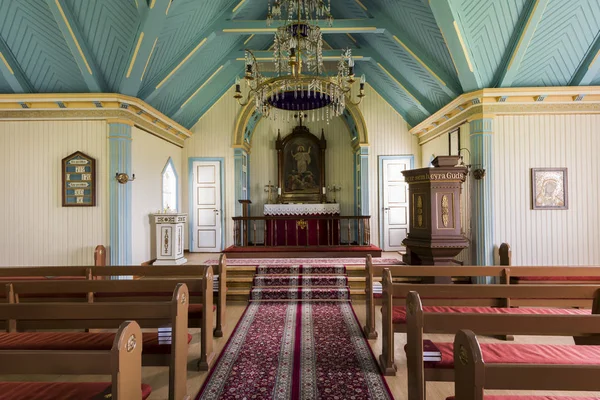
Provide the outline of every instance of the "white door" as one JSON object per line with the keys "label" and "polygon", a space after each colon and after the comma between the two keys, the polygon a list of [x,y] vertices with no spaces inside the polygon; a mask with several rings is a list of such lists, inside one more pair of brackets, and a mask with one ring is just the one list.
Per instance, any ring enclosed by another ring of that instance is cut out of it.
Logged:
{"label": "white door", "polygon": [[192,204],[192,244],[190,252],[220,252],[222,248],[221,240],[222,236],[221,186],[220,165],[220,161],[194,161],[192,164],[193,171]]}
{"label": "white door", "polygon": [[391,159],[382,159],[382,194],[383,198],[380,204],[383,204],[383,234],[382,247],[384,251],[394,251],[404,249],[402,242],[406,237],[408,232],[408,206],[408,186],[401,172],[411,168],[411,157],[399,157]]}

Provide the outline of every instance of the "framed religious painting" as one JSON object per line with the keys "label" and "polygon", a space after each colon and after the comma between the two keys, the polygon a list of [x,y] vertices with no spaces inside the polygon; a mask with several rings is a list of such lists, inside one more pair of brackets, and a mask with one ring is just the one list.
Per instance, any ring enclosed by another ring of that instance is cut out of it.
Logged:
{"label": "framed religious painting", "polygon": [[531,185],[532,209],[568,209],[568,183],[567,168],[531,168]]}
{"label": "framed religious painting", "polygon": [[83,153],[78,151],[62,159],[62,185],[61,189],[62,193],[62,207],[89,206],[95,206],[96,202],[96,176],[95,159]]}
{"label": "framed religious painting", "polygon": [[292,133],[282,139],[279,133],[276,143],[276,147],[278,154],[278,187],[279,201],[285,203],[320,203],[324,197],[325,179],[325,154],[326,144],[323,131],[320,139],[312,134],[307,127],[300,125],[293,129]]}
{"label": "framed religious painting", "polygon": [[460,129],[458,128],[453,131],[449,132],[448,136],[449,144],[449,150],[448,155],[452,156],[456,156],[459,155],[461,142],[460,144]]}

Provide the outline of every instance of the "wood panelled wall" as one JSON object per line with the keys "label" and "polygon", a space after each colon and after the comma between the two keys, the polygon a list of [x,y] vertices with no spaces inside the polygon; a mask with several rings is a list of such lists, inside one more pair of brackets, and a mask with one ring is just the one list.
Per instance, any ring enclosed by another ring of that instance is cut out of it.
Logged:
{"label": "wood panelled wall", "polygon": [[171,157],[178,177],[178,205],[169,205],[181,212],[182,182],[187,179],[182,173],[182,149],[138,128],[132,127],[132,173],[136,174],[136,180],[128,184],[132,184],[132,264],[137,265],[156,258],[156,250],[153,245],[155,240],[154,227],[150,222],[150,214],[156,212],[162,208],[162,172],[170,156]]}
{"label": "wood panelled wall", "polygon": [[[93,250],[96,245],[108,242],[108,200],[106,175],[108,156],[107,125],[105,121],[1,121],[0,127],[0,186],[3,192],[0,198],[0,266],[57,265],[91,265],[93,261]],[[81,151],[96,159],[96,207],[62,207],[61,177],[61,159],[76,151]]]}
{"label": "wood panelled wall", "polygon": [[[234,162],[232,144],[232,137],[237,117],[241,108],[232,97],[233,89],[230,89],[198,122],[192,129],[194,136],[186,141],[183,156],[183,210],[188,210],[188,157],[221,157],[225,159],[225,231],[226,247],[233,243],[233,226],[231,218],[235,212],[234,170]],[[415,165],[421,165],[421,156],[417,139],[408,133],[408,125],[400,115],[367,84],[366,91],[367,95],[360,106],[367,124],[370,145],[369,152],[369,179],[372,243],[379,245],[379,211],[378,184],[379,180],[378,157],[385,155],[415,155]],[[343,190],[336,195],[342,202],[342,213],[354,214],[354,180],[350,137],[344,122],[336,120],[329,124],[308,123],[311,132],[320,135],[320,127],[325,128],[325,135],[328,142],[327,183],[341,185]],[[252,150],[250,154],[251,198],[253,205],[251,210],[253,215],[262,215],[262,206],[266,198],[264,187],[270,179],[276,186],[276,155],[274,144],[278,126],[288,127],[282,130],[282,137],[291,132],[292,124],[261,120],[252,138]]]}
{"label": "wood panelled wall", "polygon": [[[598,244],[600,237],[600,215],[598,203],[600,192],[600,115],[515,115],[496,117],[495,130],[493,174],[494,173],[495,243],[507,242],[512,246],[513,265],[583,265],[600,263],[600,248]],[[568,186],[569,210],[531,210],[531,187],[530,168],[563,167],[568,168]]]}

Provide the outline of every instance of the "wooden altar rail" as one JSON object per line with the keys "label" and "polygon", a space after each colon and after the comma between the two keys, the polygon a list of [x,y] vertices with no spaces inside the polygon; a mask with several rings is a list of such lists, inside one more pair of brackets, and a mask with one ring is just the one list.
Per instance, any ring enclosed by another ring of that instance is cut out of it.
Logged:
{"label": "wooden altar rail", "polygon": [[[320,215],[316,216],[273,216],[251,217],[233,217],[234,225],[234,246],[316,246],[309,244],[309,225],[311,221],[316,221],[316,245],[329,246],[348,245],[369,246],[371,230],[370,223],[370,216],[339,216]],[[278,230],[278,221],[283,221],[284,231]],[[278,233],[284,237],[284,244],[278,243]],[[258,233],[262,230],[263,242],[259,243]],[[320,244],[322,239],[327,238],[327,243]],[[304,244],[300,244],[300,239],[306,239]],[[288,237],[290,232],[292,236],[292,241]],[[352,240],[355,235],[356,241]]]}

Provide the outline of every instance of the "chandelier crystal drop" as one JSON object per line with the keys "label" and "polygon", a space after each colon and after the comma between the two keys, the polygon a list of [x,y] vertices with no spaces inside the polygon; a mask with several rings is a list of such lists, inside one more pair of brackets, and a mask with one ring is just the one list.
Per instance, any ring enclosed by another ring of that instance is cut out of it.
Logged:
{"label": "chandelier crystal drop", "polygon": [[[356,81],[354,71],[354,62],[350,49],[344,50],[337,63],[337,74],[327,74],[324,66],[322,30],[317,23],[322,20],[332,26],[333,20],[330,10],[330,2],[326,5],[323,0],[275,0],[273,4],[268,3],[267,25],[270,26],[277,18],[281,24],[276,31],[273,44],[274,76],[269,78],[262,75],[260,66],[252,51],[246,49],[244,80],[248,89],[246,97],[242,95],[240,79],[236,78],[234,97],[243,107],[253,100],[256,111],[268,118],[277,119],[277,109],[288,113],[288,122],[291,114],[310,120],[326,120],[328,124],[331,117],[342,115],[348,103],[359,104],[364,96],[365,76],[361,77],[356,101],[352,101],[352,89]],[[281,113],[281,120],[285,120],[285,113]]]}

